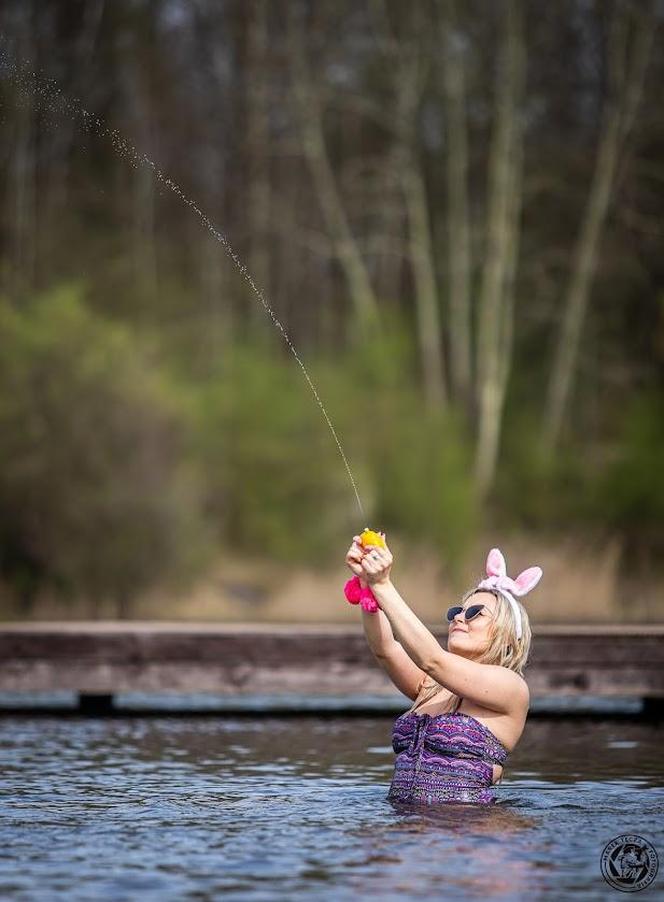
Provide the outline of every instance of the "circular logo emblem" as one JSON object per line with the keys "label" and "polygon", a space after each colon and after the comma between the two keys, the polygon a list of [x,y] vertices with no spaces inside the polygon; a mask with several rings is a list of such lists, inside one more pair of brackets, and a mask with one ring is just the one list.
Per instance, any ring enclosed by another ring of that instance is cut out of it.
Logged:
{"label": "circular logo emblem", "polygon": [[658,873],[658,857],[654,846],[642,837],[634,834],[622,834],[611,840],[604,848],[601,858],[601,872],[607,883],[615,889],[625,892],[634,892],[645,888],[652,883]]}

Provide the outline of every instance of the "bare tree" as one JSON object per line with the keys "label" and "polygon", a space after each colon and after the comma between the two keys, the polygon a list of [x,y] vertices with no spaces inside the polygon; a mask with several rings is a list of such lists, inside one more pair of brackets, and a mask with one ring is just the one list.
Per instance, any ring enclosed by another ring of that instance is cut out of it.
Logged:
{"label": "bare tree", "polygon": [[[268,43],[267,0],[255,0],[246,6],[247,18],[247,59],[246,94],[247,126],[245,139],[248,164],[248,220],[250,247],[249,252],[249,267],[255,281],[265,291],[270,282],[269,229],[271,204],[269,110],[268,77],[267,61]],[[264,314],[259,304],[253,306],[257,319],[264,320]]]}
{"label": "bare tree", "polygon": [[475,477],[479,496],[483,497],[491,486],[497,461],[507,376],[512,346],[512,300],[507,293],[513,291],[513,276],[518,248],[519,208],[513,193],[520,191],[522,159],[522,132],[519,107],[524,87],[525,59],[522,0],[506,0],[502,40],[497,76],[494,121],[489,163],[490,170],[485,264],[483,272],[478,315],[477,354],[478,430],[475,463]]}
{"label": "bare tree", "polygon": [[[156,296],[158,285],[157,244],[155,234],[155,215],[156,195],[155,180],[151,167],[139,164],[133,166],[131,199],[132,203],[131,255],[136,283],[148,297]],[[149,154],[152,141],[152,118],[153,106],[149,93],[148,72],[138,35],[139,23],[134,21],[134,29],[130,34],[122,60],[121,74],[124,84],[125,97],[131,120],[131,132],[141,152]]]}
{"label": "bare tree", "polygon": [[[642,92],[656,26],[651,2],[646,8],[627,7],[621,2],[616,2],[609,39],[608,54],[610,93],[604,113],[592,180],[574,252],[572,267],[563,305],[564,313],[549,381],[542,442],[544,454],[550,454],[559,440],[566,409],[568,405],[578,358],[582,331],[589,302],[603,228],[614,190],[618,163],[633,125]],[[633,36],[629,41],[630,19],[633,20]]]}
{"label": "bare tree", "polygon": [[[71,158],[79,137],[80,126],[77,118],[71,115],[59,115],[56,127],[51,128],[48,144],[48,159],[45,167],[47,176],[43,198],[42,226],[40,237],[40,245],[42,258],[41,273],[52,277],[60,262],[60,248],[64,237],[62,223],[70,202]],[[95,83],[91,76],[91,69],[99,42],[104,11],[105,0],[90,0],[82,10],[66,7],[59,16],[55,7],[47,11],[53,17],[59,19],[59,30],[67,35],[72,47],[73,65],[67,66],[64,60],[59,74],[65,84],[69,81],[69,91],[76,97],[90,93]]]}
{"label": "bare tree", "polygon": [[358,242],[352,232],[339,190],[327,149],[323,125],[321,92],[306,58],[303,26],[298,10],[294,4],[288,4],[288,45],[295,105],[302,138],[302,149],[312,175],[321,208],[335,252],[346,277],[357,322],[361,333],[368,326],[379,322],[377,301]]}
{"label": "bare tree", "polygon": [[[37,262],[36,256],[37,202],[37,154],[35,118],[35,86],[31,76],[18,90],[16,112],[14,117],[13,152],[10,159],[10,172],[7,215],[11,236],[11,267],[10,290],[17,295],[34,285]],[[23,60],[34,60],[33,24],[34,8],[32,0],[27,0],[20,8],[11,10],[12,23],[16,33],[18,57]]]}
{"label": "bare tree", "polygon": [[468,193],[468,150],[464,56],[464,37],[459,26],[456,0],[437,0],[441,16],[441,52],[446,123],[447,147],[446,151],[448,208],[447,212],[449,292],[449,312],[448,316],[450,381],[453,394],[470,416],[472,405],[471,304],[471,262],[470,217]]}
{"label": "bare tree", "polygon": [[395,104],[393,124],[394,145],[391,156],[403,194],[408,233],[408,250],[415,288],[415,299],[418,343],[422,367],[425,401],[433,409],[439,409],[447,403],[447,392],[437,279],[434,257],[430,208],[420,154],[418,128],[418,115],[429,67],[424,38],[428,24],[423,7],[416,4],[407,15],[405,27],[398,36],[391,28],[387,6],[383,0],[375,0],[372,7],[378,27],[379,43],[389,67],[394,86]]}

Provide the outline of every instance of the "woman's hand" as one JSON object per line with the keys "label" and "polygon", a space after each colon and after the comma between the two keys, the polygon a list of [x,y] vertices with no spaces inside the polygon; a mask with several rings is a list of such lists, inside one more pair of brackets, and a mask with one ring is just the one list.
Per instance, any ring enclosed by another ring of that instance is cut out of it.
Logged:
{"label": "woman's hand", "polygon": [[[365,553],[361,560],[361,574],[363,579],[370,585],[389,582],[391,570],[393,562],[393,557],[387,545],[383,548],[375,545],[367,545],[364,549]],[[380,533],[381,536],[385,537],[385,533]]]}
{"label": "woman's hand", "polygon": [[362,567],[362,559],[365,553],[363,546],[361,545],[360,536],[357,535],[353,537],[353,541],[346,555],[346,563],[351,570],[356,576],[361,577],[364,575],[364,571]]}

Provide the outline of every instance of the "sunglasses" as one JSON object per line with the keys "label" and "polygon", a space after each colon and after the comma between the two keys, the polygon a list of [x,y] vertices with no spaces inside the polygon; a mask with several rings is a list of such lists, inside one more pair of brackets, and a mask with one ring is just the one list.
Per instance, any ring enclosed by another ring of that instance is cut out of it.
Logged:
{"label": "sunglasses", "polygon": [[[485,609],[485,605],[481,604],[474,604],[476,605],[471,605],[466,608],[464,616],[467,623],[477,617]],[[448,609],[447,616],[447,621],[452,622],[456,616],[464,611],[463,607],[459,606],[453,606]],[[488,609],[486,609],[488,614]]]}

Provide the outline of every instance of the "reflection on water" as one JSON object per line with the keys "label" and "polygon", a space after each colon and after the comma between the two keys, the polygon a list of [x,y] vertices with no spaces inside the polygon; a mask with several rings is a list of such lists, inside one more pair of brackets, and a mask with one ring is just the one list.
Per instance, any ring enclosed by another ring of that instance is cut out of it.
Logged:
{"label": "reflection on water", "polygon": [[[0,899],[214,899],[327,899],[518,898],[580,894],[585,899],[604,899],[613,893],[601,876],[599,862],[603,846],[619,833],[637,832],[663,853],[664,768],[660,754],[661,726],[635,723],[530,720],[518,749],[510,757],[495,807],[456,805],[421,808],[386,801],[394,758],[390,743],[393,718],[254,717],[65,719],[8,715],[0,720],[4,800],[0,813]],[[663,885],[659,875],[650,891]]]}

